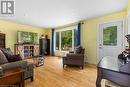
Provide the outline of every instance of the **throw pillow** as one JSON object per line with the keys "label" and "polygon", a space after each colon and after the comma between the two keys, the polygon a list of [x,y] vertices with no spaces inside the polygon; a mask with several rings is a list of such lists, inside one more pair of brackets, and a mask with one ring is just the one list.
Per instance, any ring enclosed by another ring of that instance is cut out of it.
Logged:
{"label": "throw pillow", "polygon": [[80,54],[82,51],[82,47],[80,46],[78,46],[75,51],[76,54]]}
{"label": "throw pillow", "polygon": [[10,48],[6,48],[7,52],[11,55],[13,55],[13,53]]}
{"label": "throw pillow", "polygon": [[7,61],[8,59],[9,62],[13,62],[22,60],[21,56],[19,55],[8,55]]}
{"label": "throw pillow", "polygon": [[9,62],[13,62],[17,61],[22,60],[21,56],[19,55],[13,55],[12,51],[9,49],[1,49],[4,54],[6,57],[8,61]]}
{"label": "throw pillow", "polygon": [[3,64],[8,63],[8,61],[6,57],[0,49],[0,65]]}
{"label": "throw pillow", "polygon": [[12,51],[8,48],[4,49],[6,48],[1,48],[1,50],[7,58],[8,56],[9,55],[13,55]]}

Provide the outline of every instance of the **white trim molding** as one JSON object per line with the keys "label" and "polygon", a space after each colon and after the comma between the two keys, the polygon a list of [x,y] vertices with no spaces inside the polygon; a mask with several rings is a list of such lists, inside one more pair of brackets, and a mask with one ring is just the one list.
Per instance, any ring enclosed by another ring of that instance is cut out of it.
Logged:
{"label": "white trim molding", "polygon": [[85,64],[90,63],[88,64],[93,64],[97,65],[97,61],[95,60],[96,61],[88,60],[85,62]]}

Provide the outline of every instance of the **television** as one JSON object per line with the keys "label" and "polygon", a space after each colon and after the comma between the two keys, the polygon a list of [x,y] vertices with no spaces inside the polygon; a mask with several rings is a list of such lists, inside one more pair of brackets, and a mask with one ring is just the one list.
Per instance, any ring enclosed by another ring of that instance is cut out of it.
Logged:
{"label": "television", "polygon": [[37,44],[38,42],[38,34],[37,33],[29,32],[22,31],[18,31],[17,34],[17,40],[19,41],[16,41],[20,44]]}

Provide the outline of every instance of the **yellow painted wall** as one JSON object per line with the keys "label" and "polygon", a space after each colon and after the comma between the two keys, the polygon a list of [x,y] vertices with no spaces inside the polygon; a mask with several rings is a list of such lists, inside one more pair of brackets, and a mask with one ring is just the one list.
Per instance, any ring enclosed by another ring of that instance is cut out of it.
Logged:
{"label": "yellow painted wall", "polygon": [[[20,24],[7,21],[0,20],[0,33],[5,33],[6,35],[6,47],[10,47],[12,51],[13,50],[14,52],[14,44],[17,43],[17,31],[22,31],[33,32],[38,33],[39,38],[42,34],[48,34],[48,30],[47,29],[39,28],[31,26]],[[50,38],[50,33],[49,36]]]}
{"label": "yellow painted wall", "polygon": [[127,10],[127,14],[130,13],[130,0],[128,0],[128,5]]}
{"label": "yellow painted wall", "polygon": [[81,44],[84,48],[85,46],[86,53],[85,51],[86,57],[86,61],[90,63],[95,63],[96,65],[97,61],[97,49],[98,43],[97,39],[98,25],[100,23],[114,21],[123,20],[124,22],[124,30],[125,28],[126,24],[125,26],[126,15],[126,11],[122,11],[122,12],[117,13],[106,16],[101,17],[97,18],[84,21],[84,23],[81,28],[82,29],[81,32]]}
{"label": "yellow painted wall", "polygon": [[[81,44],[85,49],[85,61],[91,63],[97,64],[98,60],[97,58],[98,56],[97,50],[98,44],[97,38],[98,26],[99,23],[109,22],[113,21],[117,21],[121,20],[123,21],[124,31],[125,34],[126,30],[126,15],[128,14],[128,10],[130,13],[130,0],[129,0],[129,4],[127,10],[124,10],[124,11],[111,14],[101,17],[87,20],[83,21],[84,23],[81,28],[82,29],[81,32]],[[62,28],[63,28],[67,26],[66,24],[65,26],[61,26],[55,29]]]}
{"label": "yellow painted wall", "polygon": [[[85,49],[85,61],[90,63],[97,64],[98,60],[97,58],[98,56],[97,50],[98,44],[97,38],[98,26],[99,23],[109,22],[113,21],[117,21],[122,20],[124,24],[123,23],[124,29],[124,33],[126,29],[126,18],[127,12],[125,9],[124,11],[112,14],[97,18],[87,20],[83,21],[85,23],[81,25],[81,44]],[[60,26],[61,29],[62,28],[63,28],[67,26],[66,24],[65,26]],[[58,28],[55,29],[59,29],[59,26]]]}

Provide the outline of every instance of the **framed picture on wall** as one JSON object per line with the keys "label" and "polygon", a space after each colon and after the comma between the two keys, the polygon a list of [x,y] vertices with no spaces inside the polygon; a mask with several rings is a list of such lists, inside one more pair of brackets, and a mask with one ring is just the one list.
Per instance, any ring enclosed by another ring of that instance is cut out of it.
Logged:
{"label": "framed picture on wall", "polygon": [[16,39],[18,39],[18,43],[27,44],[34,44],[38,43],[38,34],[37,33],[29,32],[22,31],[18,31],[17,34],[18,38]]}

